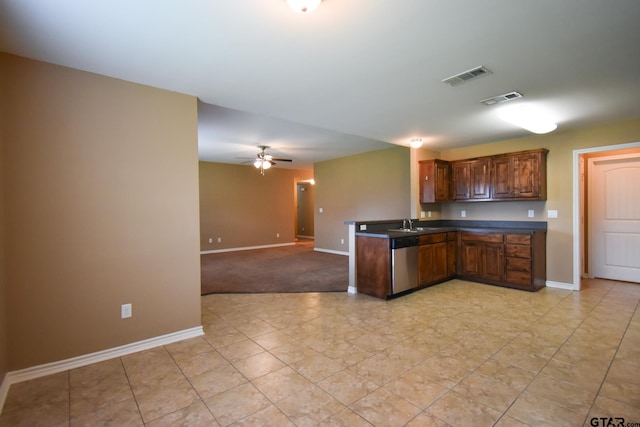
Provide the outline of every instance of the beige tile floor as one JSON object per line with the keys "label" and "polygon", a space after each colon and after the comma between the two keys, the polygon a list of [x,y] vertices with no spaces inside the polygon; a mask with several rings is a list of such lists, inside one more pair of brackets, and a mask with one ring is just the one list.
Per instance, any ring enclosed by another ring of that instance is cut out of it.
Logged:
{"label": "beige tile floor", "polygon": [[296,426],[579,426],[590,425],[591,417],[622,417],[628,422],[640,422],[640,285],[596,280],[586,281],[581,292],[546,288],[536,294],[455,280],[389,301],[342,293],[215,295],[202,297],[202,319],[206,335],[200,337],[11,386],[0,421],[0,426]]}

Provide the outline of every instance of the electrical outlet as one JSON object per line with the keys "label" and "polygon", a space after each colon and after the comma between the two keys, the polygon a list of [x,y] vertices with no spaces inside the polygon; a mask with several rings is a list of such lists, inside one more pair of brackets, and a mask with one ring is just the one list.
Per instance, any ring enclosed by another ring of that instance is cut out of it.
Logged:
{"label": "electrical outlet", "polygon": [[280,234],[278,233],[276,233],[276,237],[279,238],[280,236]]}
{"label": "electrical outlet", "polygon": [[217,240],[218,243],[221,243],[222,242],[222,238],[220,237],[218,237]]}
{"label": "electrical outlet", "polygon": [[426,213],[428,214],[428,218],[431,218],[432,217],[432,213],[433,212],[429,211]]}
{"label": "electrical outlet", "polygon": [[341,244],[344,244],[344,239],[341,239],[340,243],[341,241]]}
{"label": "electrical outlet", "polygon": [[319,209],[319,213],[323,213],[323,209],[321,206]]}
{"label": "electrical outlet", "polygon": [[360,231],[366,231],[367,229],[367,225],[365,224],[360,224],[359,229],[360,227]]}
{"label": "electrical outlet", "polygon": [[461,217],[465,218],[467,213],[466,210],[461,210]]}
{"label": "electrical outlet", "polygon": [[529,209],[531,210],[528,210],[528,216],[529,218],[533,218],[535,213],[533,209]]}
{"label": "electrical outlet", "polygon": [[121,307],[121,318],[123,319],[132,317],[132,304],[128,303],[130,304],[122,304]]}
{"label": "electrical outlet", "polygon": [[212,237],[211,239],[210,237],[208,240],[209,243],[212,243],[213,241]]}
{"label": "electrical outlet", "polygon": [[421,218],[425,218],[426,214],[426,213],[425,211],[421,211]]}

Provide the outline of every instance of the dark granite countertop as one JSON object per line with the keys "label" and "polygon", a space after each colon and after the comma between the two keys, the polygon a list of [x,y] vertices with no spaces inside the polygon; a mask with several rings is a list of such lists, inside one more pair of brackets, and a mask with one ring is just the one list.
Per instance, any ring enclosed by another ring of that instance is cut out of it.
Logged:
{"label": "dark granite countertop", "polygon": [[411,232],[394,231],[402,227],[402,220],[384,220],[382,221],[349,221],[345,224],[355,224],[356,228],[356,236],[364,236],[384,238],[394,238],[406,236],[431,234],[452,231],[467,231],[508,233],[528,233],[536,231],[547,231],[547,223],[535,221],[488,221],[466,220],[439,220],[425,221],[413,220],[413,225],[416,230]]}

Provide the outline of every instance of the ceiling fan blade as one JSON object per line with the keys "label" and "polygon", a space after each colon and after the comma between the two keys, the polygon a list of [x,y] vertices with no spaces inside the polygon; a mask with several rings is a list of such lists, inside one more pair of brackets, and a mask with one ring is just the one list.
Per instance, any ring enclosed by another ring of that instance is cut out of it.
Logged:
{"label": "ceiling fan blade", "polygon": [[287,162],[292,162],[292,160],[291,159],[277,158],[273,158],[270,160],[274,161]]}

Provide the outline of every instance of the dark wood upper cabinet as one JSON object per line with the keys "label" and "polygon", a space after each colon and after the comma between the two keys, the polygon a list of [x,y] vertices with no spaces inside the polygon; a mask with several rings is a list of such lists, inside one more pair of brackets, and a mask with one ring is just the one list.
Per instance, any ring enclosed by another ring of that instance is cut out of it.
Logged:
{"label": "dark wood upper cabinet", "polygon": [[491,198],[497,200],[501,199],[516,200],[546,200],[546,156],[548,151],[543,149],[524,152],[514,153],[491,157],[492,170],[491,173]]}
{"label": "dark wood upper cabinet", "polygon": [[546,200],[547,195],[546,164],[548,150],[544,149],[533,150],[448,162],[436,159],[420,161],[420,203],[428,203],[452,200],[457,201],[491,201],[514,200]]}
{"label": "dark wood upper cabinet", "polygon": [[486,200],[490,198],[490,158],[479,158],[479,159],[456,161],[452,163],[454,184],[455,192],[453,198],[455,200]]}
{"label": "dark wood upper cabinet", "polygon": [[451,166],[449,162],[437,159],[424,160],[419,162],[420,196],[420,203],[429,203],[451,201],[451,187],[452,181],[451,170]]}

